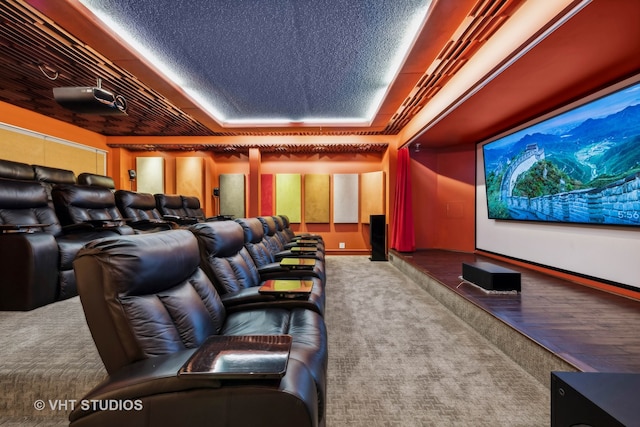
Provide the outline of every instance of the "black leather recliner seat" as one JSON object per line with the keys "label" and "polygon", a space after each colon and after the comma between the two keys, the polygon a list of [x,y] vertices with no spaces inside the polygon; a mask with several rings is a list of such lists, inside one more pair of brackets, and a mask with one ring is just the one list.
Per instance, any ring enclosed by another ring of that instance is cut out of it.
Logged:
{"label": "black leather recliner seat", "polygon": [[188,218],[189,217],[195,218],[199,221],[205,221],[207,218],[204,212],[201,207],[200,201],[197,197],[193,196],[188,196],[180,195],[185,213]]}
{"label": "black leather recliner seat", "polygon": [[147,193],[141,193],[124,190],[115,190],[114,195],[116,205],[122,216],[128,220],[127,224],[136,230],[136,232],[152,232],[168,230],[176,227],[174,223],[165,220],[157,209],[155,197],[151,194]]}
{"label": "black leather recliner seat", "polygon": [[[315,311],[322,315],[325,307],[325,300],[324,283],[318,277],[303,277],[313,282],[312,291],[308,299],[296,299],[278,298],[272,295],[264,295],[259,293],[259,288],[266,279],[260,276],[260,272],[244,244],[244,232],[240,224],[234,221],[203,222],[192,226],[188,229],[196,236],[200,248],[201,266],[213,284],[228,310],[244,309],[248,307],[265,307],[276,306],[289,308],[304,307]],[[301,277],[293,275],[288,276],[283,273],[281,279],[301,279]]]}
{"label": "black leather recliner seat", "polygon": [[[293,247],[298,246],[303,239],[291,239],[290,236],[285,229],[285,222],[280,215],[275,215],[271,217],[275,223],[276,227],[276,235],[282,244],[285,249],[289,249]],[[324,254],[324,243],[316,239],[306,239],[307,242],[313,242],[312,244],[316,249]]]}
{"label": "black leather recliner seat", "polygon": [[72,263],[78,251],[89,241],[114,233],[107,230],[97,230],[91,228],[62,227],[54,210],[44,187],[36,181],[25,181],[0,179],[0,224],[4,230],[0,236],[0,264],[2,291],[0,302],[0,310],[29,310],[77,295],[75,278]]}
{"label": "black leather recliner seat", "polygon": [[107,229],[113,232],[124,235],[133,234],[134,230],[125,224],[125,220],[116,205],[114,193],[110,189],[100,186],[76,185],[56,185],[52,191],[52,197],[57,216],[63,226],[81,228]]}
{"label": "black leather recliner seat", "polygon": [[325,285],[326,283],[326,277],[323,263],[319,260],[315,260],[315,264],[311,270],[292,270],[286,267],[282,267],[280,262],[276,262],[274,254],[269,248],[266,240],[264,236],[264,229],[261,221],[257,218],[242,218],[235,221],[243,227],[245,247],[256,264],[262,279],[280,277],[283,275],[305,277],[319,277]]}
{"label": "black leather recliner seat", "polygon": [[312,252],[296,252],[290,248],[285,247],[282,236],[278,235],[278,225],[272,216],[268,216],[266,217],[262,216],[258,218],[263,225],[264,233],[266,244],[270,251],[274,254],[274,258],[278,261],[283,258],[295,256],[313,258],[324,262],[325,255],[322,251],[317,249]]}
{"label": "black leather recliner seat", "polygon": [[323,254],[325,251],[325,247],[321,236],[307,233],[300,235],[296,235],[290,227],[289,221],[287,215],[274,215],[273,218],[277,227],[277,235],[283,243],[286,248],[290,248],[298,244],[298,242],[305,240],[314,242],[314,244]]}
{"label": "black leather recliner seat", "polygon": [[163,194],[159,193],[154,195],[156,202],[157,209],[162,215],[165,220],[173,221],[181,225],[190,225],[198,222],[197,218],[190,216],[184,206],[182,196],[170,194]]}
{"label": "black leather recliner seat", "polygon": [[[71,426],[110,426],[119,425],[154,426],[301,426],[324,426],[324,404],[326,393],[327,345],[326,329],[322,317],[313,311],[301,308],[292,309],[266,308],[227,312],[212,284],[199,266],[200,258],[198,243],[194,235],[186,229],[95,240],[81,251],[74,263],[80,297],[95,344],[110,377],[82,399],[104,401],[110,400],[138,402],[138,410],[122,411],[101,410],[95,406],[87,407],[78,406],[70,415]],[[290,334],[293,340],[286,372],[280,380],[248,379],[239,380],[185,379],[177,376],[178,369],[210,335],[275,335]]]}

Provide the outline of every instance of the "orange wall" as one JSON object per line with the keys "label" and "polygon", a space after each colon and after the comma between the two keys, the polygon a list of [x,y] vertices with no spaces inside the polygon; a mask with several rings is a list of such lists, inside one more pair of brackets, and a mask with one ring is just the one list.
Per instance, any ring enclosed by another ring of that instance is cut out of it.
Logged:
{"label": "orange wall", "polygon": [[[382,155],[378,154],[319,154],[311,155],[263,154],[260,168],[262,174],[292,173],[309,174],[313,173],[334,174],[354,173],[358,174],[383,170]],[[345,243],[345,249],[340,251],[353,253],[368,252],[369,232],[367,224],[336,224],[332,222],[328,224],[307,224],[303,223],[291,226],[296,231],[307,231],[322,234],[327,250],[339,251],[339,243]]]}
{"label": "orange wall", "polygon": [[[285,173],[363,173],[385,170],[388,223],[393,209],[393,199],[395,192],[395,172],[397,151],[393,142],[385,154],[328,154],[324,155],[264,154],[251,157],[240,154],[215,154],[208,152],[158,152],[154,151],[132,152],[122,148],[108,148],[107,143],[131,143],[142,144],[146,141],[157,143],[160,138],[168,143],[212,143],[210,138],[191,137],[171,138],[133,137],[106,137],[51,118],[0,102],[0,113],[2,121],[12,125],[108,151],[107,172],[116,182],[116,188],[135,189],[135,182],[130,182],[126,171],[136,168],[136,157],[152,156],[165,158],[165,193],[175,193],[175,158],[184,156],[204,158],[205,167],[203,207],[209,216],[217,213],[216,199],[212,195],[213,188],[219,185],[218,178],[220,174],[241,173],[246,174],[248,186],[247,197],[248,217],[259,195],[258,180],[250,180],[250,174],[258,172],[266,174]],[[419,153],[412,152],[412,171],[416,244],[417,248],[441,248],[472,251],[474,247],[474,190],[474,150],[452,151],[434,151],[424,150]],[[362,253],[368,250],[369,233],[367,224],[302,224],[296,226],[299,231],[324,232],[328,250],[337,250],[340,242],[346,242],[346,252]],[[243,138],[244,143],[261,142],[265,138]],[[323,137],[323,142],[332,141],[332,137]],[[221,142],[231,142],[222,137]]]}
{"label": "orange wall", "polygon": [[422,150],[417,153],[412,152],[412,188],[417,248],[435,248],[472,252],[475,248],[475,149],[447,150]]}
{"label": "orange wall", "polygon": [[[248,156],[244,154],[222,154],[207,152],[186,152],[156,151],[130,152],[122,148],[113,149],[112,157],[117,164],[114,168],[119,170],[113,174],[121,180],[116,183],[118,188],[129,188],[127,169],[135,169],[136,157],[163,157],[165,161],[165,193],[175,193],[175,158],[182,156],[202,156],[205,160],[205,197],[201,202],[208,216],[218,214],[217,199],[212,196],[213,188],[219,186],[219,175],[224,174],[233,174],[240,173],[246,176],[247,189],[246,200],[246,216],[258,216],[260,197],[259,181],[252,175],[259,174],[298,173],[302,174],[311,173],[363,173],[384,170],[386,179],[385,192],[389,196],[390,179],[388,166],[385,161],[388,155],[378,154],[264,154],[254,152]],[[367,224],[307,224],[303,223],[293,225],[294,230],[322,233],[328,250],[339,251],[339,243],[345,242],[345,249],[340,252],[351,253],[369,252],[369,232]],[[120,143],[125,140],[129,143],[139,140],[135,138],[115,138],[109,138],[109,142]],[[139,143],[152,142],[152,138],[141,138]],[[182,142],[189,143],[195,141],[178,138]],[[244,142],[251,142],[251,138],[244,138]],[[135,190],[135,181],[131,187]]]}
{"label": "orange wall", "polygon": [[[164,190],[165,194],[176,194],[176,157],[202,157],[204,162],[203,192],[204,196],[200,201],[203,208],[208,215],[217,215],[217,201],[212,195],[212,189],[218,185],[218,174],[223,173],[246,173],[243,166],[246,162],[246,156],[239,157],[225,156],[220,159],[214,159],[212,154],[207,152],[189,152],[141,151],[132,152],[122,148],[111,149],[111,157],[113,161],[112,175],[118,188],[136,191],[136,181],[130,182],[128,176],[128,169],[136,170],[136,157],[162,157],[165,163]],[[241,158],[245,157],[245,163]],[[231,157],[231,161],[226,157]]]}

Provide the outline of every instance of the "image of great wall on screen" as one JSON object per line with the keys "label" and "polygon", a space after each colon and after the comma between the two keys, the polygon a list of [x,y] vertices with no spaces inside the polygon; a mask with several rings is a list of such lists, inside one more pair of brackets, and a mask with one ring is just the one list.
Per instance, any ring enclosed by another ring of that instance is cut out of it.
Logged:
{"label": "image of great wall on screen", "polygon": [[586,104],[484,145],[483,150],[489,218],[500,219],[640,226],[640,83]]}

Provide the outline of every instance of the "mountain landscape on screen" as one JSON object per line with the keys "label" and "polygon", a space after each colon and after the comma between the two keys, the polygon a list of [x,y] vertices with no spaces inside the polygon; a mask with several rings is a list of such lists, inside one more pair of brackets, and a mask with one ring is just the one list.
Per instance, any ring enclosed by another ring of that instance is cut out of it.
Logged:
{"label": "mountain landscape on screen", "polygon": [[483,150],[489,218],[497,219],[629,225],[640,225],[640,83],[614,93],[484,145]]}

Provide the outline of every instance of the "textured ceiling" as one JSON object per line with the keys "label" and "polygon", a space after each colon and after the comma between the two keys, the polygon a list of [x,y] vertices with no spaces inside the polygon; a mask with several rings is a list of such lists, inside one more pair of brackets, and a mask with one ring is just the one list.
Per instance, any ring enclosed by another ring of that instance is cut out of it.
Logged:
{"label": "textured ceiling", "polygon": [[[0,100],[50,116],[105,135],[121,136],[266,135],[396,135],[406,124],[504,22],[524,0],[441,0],[436,2],[423,29],[370,126],[313,127],[295,122],[283,127],[261,126],[228,127],[213,120],[180,88],[169,82],[145,60],[128,49],[111,29],[103,24],[76,0],[9,0],[0,2]],[[152,26],[142,39],[164,46],[167,61],[176,63],[190,74],[196,86],[220,101],[220,109],[231,117],[293,117],[350,118],[361,113],[374,88],[380,84],[372,72],[384,67],[409,16],[424,3],[416,1],[358,2],[332,0],[263,2],[245,1],[199,1],[193,1],[116,1],[125,12],[122,19],[128,19],[126,26],[144,32],[144,22]],[[104,88],[125,96],[129,105],[127,116],[106,116],[79,114],[64,109],[53,100],[52,88],[63,86],[92,86],[98,77],[102,79]],[[139,7],[148,8],[148,12],[135,12]]]}
{"label": "textured ceiling", "polygon": [[135,40],[165,63],[182,86],[196,92],[213,106],[216,117],[223,122],[278,120],[285,123],[314,119],[327,122],[351,120],[367,123],[373,116],[400,63],[420,27],[411,22],[422,23],[431,0],[377,0],[355,1],[317,0],[208,0],[80,0],[99,17],[107,16],[120,27],[117,31],[129,41]]}

